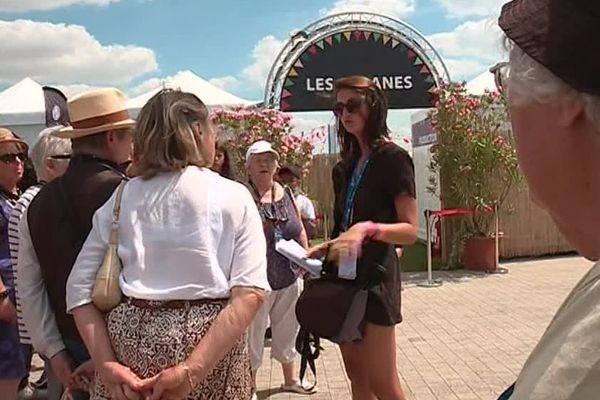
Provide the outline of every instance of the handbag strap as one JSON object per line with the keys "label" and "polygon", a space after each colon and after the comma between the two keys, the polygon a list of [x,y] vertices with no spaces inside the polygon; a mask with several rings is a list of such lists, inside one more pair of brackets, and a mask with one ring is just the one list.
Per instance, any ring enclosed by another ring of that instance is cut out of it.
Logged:
{"label": "handbag strap", "polygon": [[109,240],[109,244],[116,245],[118,244],[118,233],[121,204],[123,194],[125,185],[127,181],[123,179],[117,188],[116,193],[115,201],[113,209],[113,216]]}

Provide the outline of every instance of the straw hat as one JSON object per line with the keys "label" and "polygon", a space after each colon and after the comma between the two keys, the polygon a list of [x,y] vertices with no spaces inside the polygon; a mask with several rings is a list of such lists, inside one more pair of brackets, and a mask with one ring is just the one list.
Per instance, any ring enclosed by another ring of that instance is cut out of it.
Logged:
{"label": "straw hat", "polygon": [[0,127],[0,146],[7,144],[14,144],[18,147],[24,152],[28,152],[28,145],[11,131],[8,129]]}
{"label": "straw hat", "polygon": [[117,89],[111,88],[104,88],[90,91],[74,97],[68,103],[68,110],[71,121],[71,125],[60,130],[54,135],[63,138],[75,139],[111,130],[131,128],[135,125],[135,121],[129,117],[125,102],[125,97],[122,92]]}

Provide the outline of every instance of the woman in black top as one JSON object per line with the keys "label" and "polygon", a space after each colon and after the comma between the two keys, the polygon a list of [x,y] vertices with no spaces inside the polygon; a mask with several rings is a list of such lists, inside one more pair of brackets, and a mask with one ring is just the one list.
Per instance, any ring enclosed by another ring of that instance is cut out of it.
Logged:
{"label": "woman in black top", "polygon": [[387,125],[387,101],[384,93],[369,78],[357,76],[340,79],[335,83],[336,103],[334,110],[338,124],[338,139],[340,143],[342,160],[334,167],[333,176],[335,195],[333,241],[329,243],[329,254],[334,257],[357,256],[357,279],[369,279],[378,282],[369,290],[363,337],[360,343],[346,343],[340,345],[346,369],[352,384],[353,398],[362,399],[405,399],[400,383],[396,366],[395,325],[401,322],[400,300],[401,282],[399,265],[394,246],[409,245],[415,242],[417,237],[417,218],[413,163],[407,152],[391,142]]}

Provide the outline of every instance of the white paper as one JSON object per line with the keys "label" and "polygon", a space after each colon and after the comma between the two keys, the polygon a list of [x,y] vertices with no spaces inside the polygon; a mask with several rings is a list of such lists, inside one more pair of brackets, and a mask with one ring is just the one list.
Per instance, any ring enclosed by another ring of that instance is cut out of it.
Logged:
{"label": "white paper", "polygon": [[276,251],[284,256],[298,266],[315,276],[319,276],[322,268],[322,262],[316,259],[306,258],[307,252],[299,243],[294,240],[288,240],[280,239],[275,246]]}
{"label": "white paper", "polygon": [[352,280],[356,279],[357,275],[357,257],[350,255],[345,256],[340,256],[338,264],[338,277],[344,279]]}

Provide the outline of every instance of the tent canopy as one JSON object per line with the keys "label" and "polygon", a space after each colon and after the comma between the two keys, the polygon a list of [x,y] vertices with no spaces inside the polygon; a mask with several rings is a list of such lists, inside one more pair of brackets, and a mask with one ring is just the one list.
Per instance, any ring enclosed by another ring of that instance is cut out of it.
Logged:
{"label": "tent canopy", "polygon": [[45,98],[42,86],[30,78],[26,78],[0,93],[0,125],[24,125],[45,124],[46,113]]}
{"label": "tent canopy", "polygon": [[208,107],[219,107],[248,106],[255,103],[236,96],[214,85],[200,77],[191,71],[187,70],[179,73],[173,77],[157,82],[157,86],[146,92],[138,96],[131,99],[127,102],[127,107],[133,117],[137,117],[138,112],[147,102],[151,98],[163,88],[180,89],[180,90],[192,93],[199,97]]}
{"label": "tent canopy", "polygon": [[466,85],[466,89],[469,94],[476,95],[483,95],[486,90],[491,91],[496,91],[496,86],[494,78],[494,74],[487,70],[482,73],[470,81]]}

